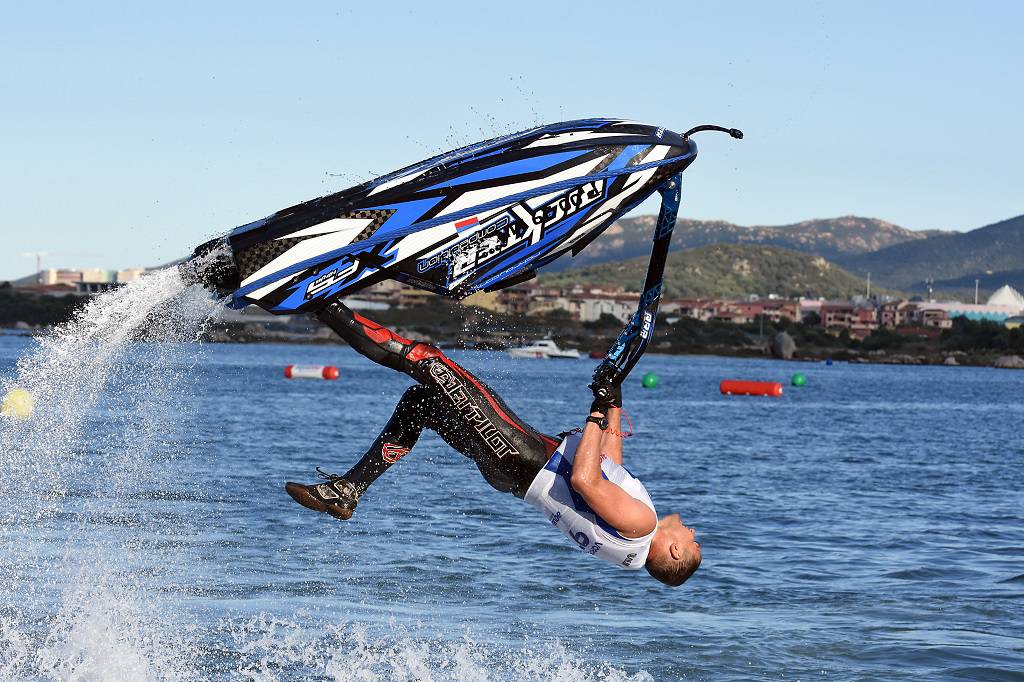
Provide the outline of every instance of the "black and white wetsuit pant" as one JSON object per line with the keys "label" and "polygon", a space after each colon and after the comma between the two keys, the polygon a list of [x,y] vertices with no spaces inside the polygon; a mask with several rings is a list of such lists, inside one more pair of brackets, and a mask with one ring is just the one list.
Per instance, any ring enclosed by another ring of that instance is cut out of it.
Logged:
{"label": "black and white wetsuit pant", "polygon": [[475,462],[488,483],[497,490],[524,497],[531,483],[558,445],[558,441],[535,430],[516,416],[491,389],[465,369],[428,344],[405,339],[378,324],[355,313],[339,302],[334,302],[316,315],[358,352],[377,363],[408,375],[419,383],[405,391],[386,426],[360,461],[344,475],[361,493],[392,465],[411,450],[425,427],[437,432],[446,443]]}

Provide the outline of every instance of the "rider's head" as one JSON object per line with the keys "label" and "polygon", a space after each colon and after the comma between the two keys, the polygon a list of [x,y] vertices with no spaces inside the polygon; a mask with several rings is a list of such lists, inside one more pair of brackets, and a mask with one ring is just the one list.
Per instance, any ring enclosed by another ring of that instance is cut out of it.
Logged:
{"label": "rider's head", "polygon": [[657,529],[652,541],[645,567],[653,577],[670,586],[675,587],[686,581],[699,567],[701,560],[700,544],[695,540],[693,529],[683,525],[678,514],[670,514],[659,519]]}

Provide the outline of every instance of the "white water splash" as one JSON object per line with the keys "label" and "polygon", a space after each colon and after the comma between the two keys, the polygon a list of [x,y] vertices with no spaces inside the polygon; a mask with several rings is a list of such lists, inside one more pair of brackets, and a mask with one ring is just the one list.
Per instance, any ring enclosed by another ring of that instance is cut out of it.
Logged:
{"label": "white water splash", "polygon": [[16,376],[0,380],[3,392],[16,385],[31,392],[37,406],[30,420],[0,420],[0,470],[4,486],[0,496],[0,532],[6,549],[0,556],[0,591],[12,596],[0,612],[0,671],[3,679],[105,680],[110,679],[177,679],[184,668],[179,644],[162,618],[160,600],[144,589],[135,569],[140,550],[132,543],[131,528],[116,520],[132,512],[130,497],[137,485],[166,465],[169,436],[181,423],[181,413],[173,409],[180,381],[189,369],[196,341],[218,306],[205,292],[185,286],[176,268],[168,268],[90,300],[69,322],[34,341],[34,347],[18,361]]}
{"label": "white water splash", "polygon": [[109,574],[98,582],[93,574],[81,589],[71,588],[64,594],[65,605],[61,608],[45,641],[33,655],[38,673],[56,680],[166,680],[186,679],[190,668],[187,642],[169,624],[157,619],[149,597],[131,584],[121,584]]}
{"label": "white water splash", "polygon": [[0,421],[0,543],[0,680],[196,680],[224,678],[260,681],[300,679],[486,682],[533,680],[577,682],[645,682],[651,679],[645,672],[632,676],[554,643],[526,641],[497,646],[469,635],[448,639],[430,624],[414,630],[393,624],[383,632],[378,624],[360,625],[313,618],[308,615],[223,620],[214,624],[192,613],[186,597],[169,592],[167,576],[151,573],[174,549],[157,549],[140,535],[166,540],[191,535],[204,519],[175,517],[162,520],[143,506],[138,493],[147,481],[167,474],[188,435],[190,390],[187,380],[198,347],[194,344],[217,306],[204,292],[186,286],[172,268],[91,300],[72,321],[39,340],[18,364],[16,376],[0,379],[0,389],[16,385],[28,389],[36,399],[36,413],[26,422]]}
{"label": "white water splash", "polygon": [[233,674],[254,682],[271,682],[299,677],[321,676],[327,679],[348,682],[375,682],[382,679],[397,682],[522,682],[540,680],[556,680],[560,682],[649,682],[654,679],[645,672],[632,675],[573,653],[559,643],[524,642],[519,646],[504,648],[475,640],[469,632],[460,640],[446,640],[430,634],[419,633],[393,623],[385,634],[372,634],[363,626],[319,622],[305,614],[297,614],[297,620],[259,616],[243,622],[225,621],[220,627],[228,631],[237,649],[238,663]]}
{"label": "white water splash", "polygon": [[15,385],[28,390],[35,399],[36,407],[33,417],[23,423],[7,420],[2,435],[4,466],[22,480],[31,475],[35,484],[45,481],[56,486],[51,492],[58,493],[64,477],[53,477],[54,471],[81,463],[70,459],[82,453],[81,440],[83,426],[110,386],[139,386],[152,390],[168,383],[163,373],[172,358],[169,354],[159,352],[150,370],[136,365],[133,352],[141,341],[183,342],[196,340],[217,306],[205,293],[196,291],[192,296],[183,295],[187,288],[175,267],[148,275],[117,290],[95,297],[68,322],[47,335],[38,338],[34,350],[19,360],[17,375],[2,382],[4,392]]}

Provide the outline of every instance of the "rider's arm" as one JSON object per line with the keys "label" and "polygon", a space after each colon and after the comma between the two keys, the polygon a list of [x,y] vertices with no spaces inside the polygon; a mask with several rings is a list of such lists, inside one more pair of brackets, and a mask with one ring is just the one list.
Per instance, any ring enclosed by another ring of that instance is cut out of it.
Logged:
{"label": "rider's arm", "polygon": [[[631,496],[618,486],[603,478],[601,470],[601,443],[604,433],[597,424],[587,422],[581,440],[575,452],[571,484],[575,491],[581,495],[594,512],[626,537],[641,537],[655,530],[657,520],[653,511],[643,503]],[[602,417],[601,412],[594,412],[592,416]]]}
{"label": "rider's arm", "polygon": [[621,434],[621,408],[611,407],[608,412],[607,416],[609,423],[608,429],[603,434],[600,445],[600,452],[618,465],[622,464],[622,437],[614,434]]}

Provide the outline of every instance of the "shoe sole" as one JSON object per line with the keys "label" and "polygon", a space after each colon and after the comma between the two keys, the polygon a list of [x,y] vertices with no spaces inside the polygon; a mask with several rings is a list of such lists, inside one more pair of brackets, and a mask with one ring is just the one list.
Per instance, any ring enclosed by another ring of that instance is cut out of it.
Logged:
{"label": "shoe sole", "polygon": [[299,504],[309,509],[327,514],[339,520],[349,520],[354,513],[354,509],[348,509],[333,505],[328,505],[323,503],[309,492],[304,485],[290,482],[287,482],[285,488],[287,493]]}

